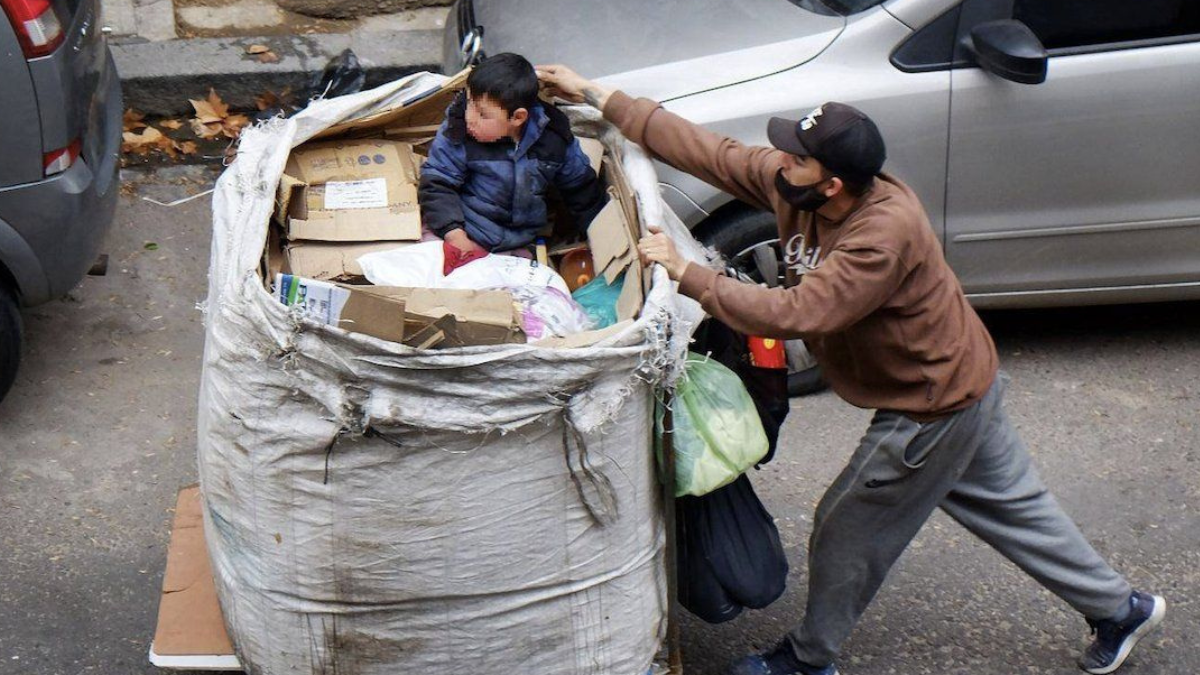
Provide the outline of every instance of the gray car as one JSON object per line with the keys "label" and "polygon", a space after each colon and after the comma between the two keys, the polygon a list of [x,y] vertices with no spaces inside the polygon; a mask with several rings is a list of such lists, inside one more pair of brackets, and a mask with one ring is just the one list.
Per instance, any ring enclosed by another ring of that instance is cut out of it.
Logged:
{"label": "gray car", "polygon": [[62,295],[72,288],[94,263],[105,234],[112,221],[119,191],[117,177],[123,111],[119,80],[98,20],[98,0],[0,0],[6,20],[0,19],[0,213],[0,399],[7,392],[15,377],[21,350],[21,322],[17,307],[34,305]]}
{"label": "gray car", "polygon": [[[728,0],[565,2],[557,0],[458,0],[446,24],[444,67],[454,71],[483,52],[518,51],[536,63],[561,62],[604,84],[656,99],[688,119],[751,144],[766,144],[766,121],[773,116],[796,118],[828,99],[859,106],[878,122],[890,147],[886,169],[909,183],[921,196],[949,260],[977,307],[1026,307],[1200,299],[1200,2],[1181,0]],[[699,238],[713,244],[754,277],[775,285],[783,273],[774,221],[689,175],[658,165],[663,195]]]}

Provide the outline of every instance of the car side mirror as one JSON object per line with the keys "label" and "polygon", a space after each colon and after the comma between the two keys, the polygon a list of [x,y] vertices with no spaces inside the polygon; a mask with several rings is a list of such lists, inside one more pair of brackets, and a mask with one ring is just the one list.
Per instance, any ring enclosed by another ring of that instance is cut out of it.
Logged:
{"label": "car side mirror", "polygon": [[982,23],[972,28],[966,46],[983,69],[1007,80],[1025,84],[1040,84],[1047,78],[1048,56],[1044,46],[1028,26],[1017,20],[1000,20]]}

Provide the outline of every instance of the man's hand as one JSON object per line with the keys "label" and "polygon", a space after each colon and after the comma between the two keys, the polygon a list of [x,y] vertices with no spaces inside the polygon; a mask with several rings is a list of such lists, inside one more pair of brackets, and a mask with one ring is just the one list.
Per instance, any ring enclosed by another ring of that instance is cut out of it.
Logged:
{"label": "man's hand", "polygon": [[444,239],[448,243],[452,245],[465,253],[475,253],[479,252],[486,253],[486,250],[471,239],[462,228],[457,228],[446,233]]}
{"label": "man's hand", "polygon": [[579,75],[569,68],[562,65],[542,65],[535,68],[539,81],[548,94],[575,103],[585,102],[599,110],[603,111],[604,106],[612,92]]}
{"label": "man's hand", "polygon": [[642,238],[639,242],[638,249],[643,265],[647,266],[653,263],[663,264],[671,279],[677,281],[682,277],[689,263],[690,262],[680,256],[673,242],[661,229],[654,227],[649,227],[651,234]]}

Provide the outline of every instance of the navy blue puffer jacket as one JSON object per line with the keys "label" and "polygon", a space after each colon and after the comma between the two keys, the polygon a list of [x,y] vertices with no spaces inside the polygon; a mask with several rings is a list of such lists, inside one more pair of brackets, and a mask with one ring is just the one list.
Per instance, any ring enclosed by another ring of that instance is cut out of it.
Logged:
{"label": "navy blue puffer jacket", "polygon": [[583,231],[607,201],[607,196],[570,129],[569,120],[556,108],[539,104],[530,109],[519,145],[507,139],[483,144],[467,134],[465,117],[466,97],[460,94],[448,109],[446,118],[431,146],[428,159],[422,166],[419,193],[423,225],[442,238],[452,229],[463,228],[473,241],[490,251],[510,250],[531,244],[547,221],[546,191],[554,185]]}

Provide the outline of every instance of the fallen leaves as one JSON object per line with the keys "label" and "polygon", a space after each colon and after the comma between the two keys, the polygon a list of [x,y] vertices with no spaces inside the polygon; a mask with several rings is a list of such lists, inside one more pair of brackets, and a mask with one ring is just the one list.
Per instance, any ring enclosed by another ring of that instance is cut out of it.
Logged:
{"label": "fallen leaves", "polygon": [[123,131],[134,131],[141,128],[145,128],[147,125],[144,121],[145,115],[135,109],[131,108],[124,111],[123,122]]}
{"label": "fallen leaves", "polygon": [[250,119],[246,115],[229,113],[229,108],[215,91],[211,89],[206,100],[189,99],[196,114],[191,120],[191,127],[196,136],[203,139],[212,139],[222,135],[230,139],[235,139],[239,136],[242,129],[250,123]]}
{"label": "fallen leaves", "polygon": [[[211,88],[205,98],[189,99],[194,115],[180,119],[148,119],[144,113],[131,108],[126,110],[123,116],[123,153],[140,157],[165,156],[177,161],[182,156],[199,155],[202,150],[207,158],[217,157],[224,145],[224,156],[228,159],[236,151],[229,142],[238,139],[241,133],[253,121],[248,115],[233,111],[215,90]],[[288,102],[290,92],[285,90],[282,94],[266,91],[254,100],[259,111],[274,109],[283,110],[285,114],[295,108]],[[263,45],[251,45],[246,52],[258,56],[272,53]]]}
{"label": "fallen leaves", "polygon": [[246,54],[256,56],[258,61],[262,63],[274,63],[279,61],[280,57],[272,51],[268,46],[259,44],[253,44],[246,47]]}

